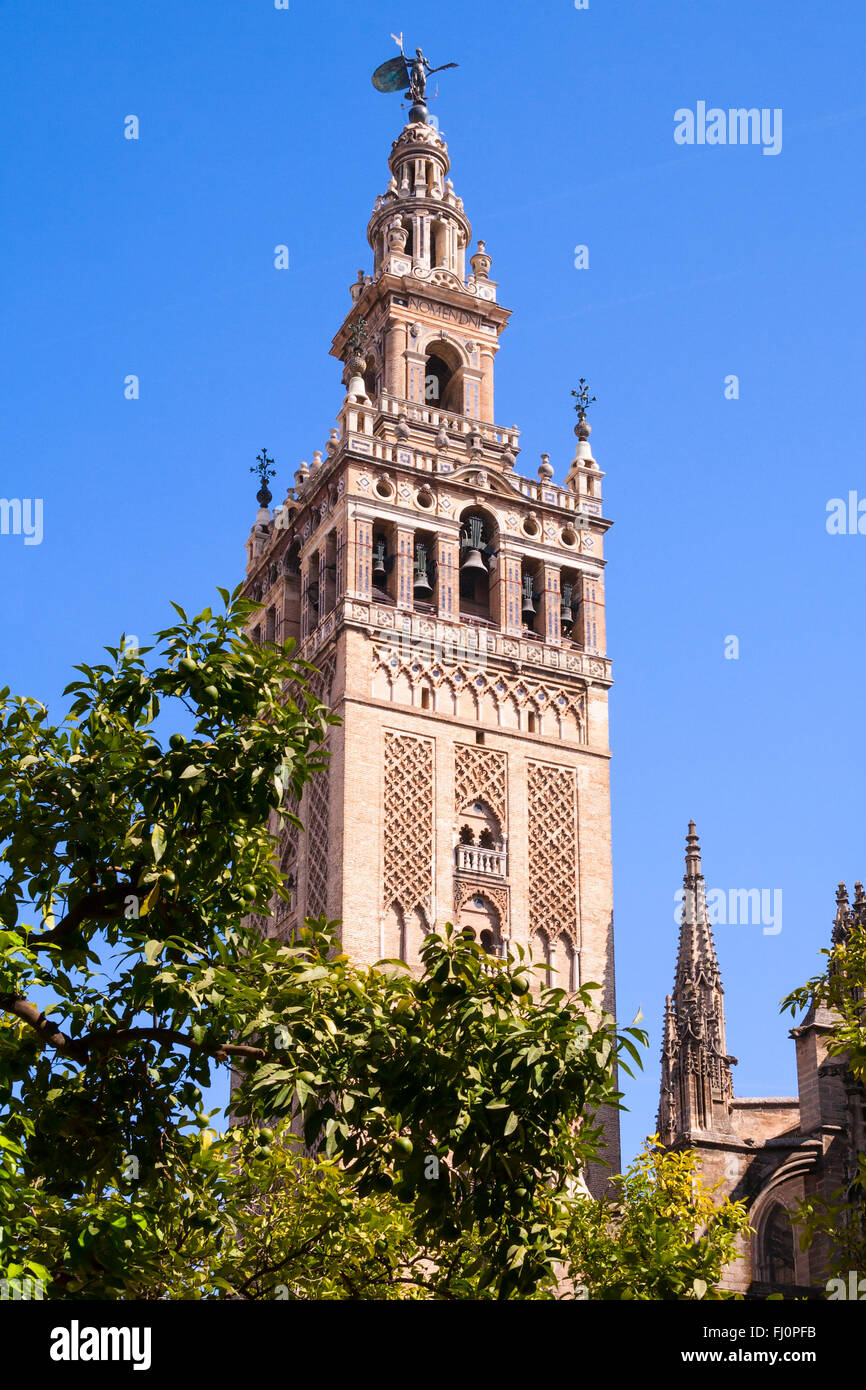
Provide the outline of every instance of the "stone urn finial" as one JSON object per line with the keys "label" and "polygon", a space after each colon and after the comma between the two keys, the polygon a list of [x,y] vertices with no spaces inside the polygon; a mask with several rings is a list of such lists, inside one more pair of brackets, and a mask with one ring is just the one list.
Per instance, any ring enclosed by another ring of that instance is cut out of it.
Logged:
{"label": "stone urn finial", "polygon": [[477,279],[488,279],[492,263],[491,257],[487,254],[485,241],[479,239],[478,246],[478,250],[470,259],[470,264]]}

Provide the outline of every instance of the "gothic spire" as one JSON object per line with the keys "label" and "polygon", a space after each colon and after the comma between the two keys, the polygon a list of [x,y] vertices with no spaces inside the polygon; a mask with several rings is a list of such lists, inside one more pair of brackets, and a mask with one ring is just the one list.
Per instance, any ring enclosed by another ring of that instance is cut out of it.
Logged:
{"label": "gothic spire", "polygon": [[[678,957],[675,981],[675,997],[688,987],[690,982],[699,982],[722,993],[720,972],[707,909],[705,881],[702,872],[700,845],[695,823],[692,819],[687,833],[683,900]],[[725,1023],[722,1016],[722,1031]]]}
{"label": "gothic spire", "polygon": [[658,1126],[663,1142],[669,1144],[696,1131],[731,1131],[730,1104],[733,1094],[731,1067],[737,1060],[727,1055],[723,994],[720,972],[708,912],[699,841],[694,821],[690,821],[686,843],[686,857],[678,955],[673,993],[666,1000],[662,1054],[662,1082]]}

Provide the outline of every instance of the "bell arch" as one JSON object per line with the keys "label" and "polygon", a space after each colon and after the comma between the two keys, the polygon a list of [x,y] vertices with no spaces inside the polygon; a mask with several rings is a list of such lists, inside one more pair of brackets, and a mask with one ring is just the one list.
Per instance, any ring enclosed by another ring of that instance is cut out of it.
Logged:
{"label": "bell arch", "polygon": [[463,375],[466,364],[463,354],[454,343],[439,337],[434,337],[425,344],[424,387],[424,403],[429,406],[460,415],[464,414]]}
{"label": "bell arch", "polygon": [[468,504],[460,515],[460,533],[461,553],[459,589],[461,618],[479,619],[483,622],[498,622],[498,586],[495,580],[500,539],[499,521],[491,511],[478,505]]}

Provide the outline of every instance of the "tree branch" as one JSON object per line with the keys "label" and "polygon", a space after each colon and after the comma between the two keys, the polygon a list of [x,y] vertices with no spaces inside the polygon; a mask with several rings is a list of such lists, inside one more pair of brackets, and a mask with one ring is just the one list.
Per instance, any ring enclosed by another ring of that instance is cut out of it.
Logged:
{"label": "tree branch", "polygon": [[150,1040],[187,1048],[191,1051],[202,1051],[221,1062],[235,1056],[264,1061],[268,1055],[264,1049],[242,1044],[223,1043],[207,1045],[198,1043],[190,1036],[172,1029],[156,1027],[139,1027],[88,1033],[79,1038],[71,1038],[56,1027],[46,1015],[19,995],[3,994],[0,998],[0,1010],[11,1013],[25,1022],[39,1035],[42,1040],[63,1055],[83,1063],[92,1051],[106,1052],[131,1041]]}
{"label": "tree branch", "polygon": [[141,895],[137,886],[131,883],[110,888],[86,892],[55,926],[49,932],[28,938],[28,948],[36,948],[65,942],[87,918],[115,918],[122,914],[127,897]]}

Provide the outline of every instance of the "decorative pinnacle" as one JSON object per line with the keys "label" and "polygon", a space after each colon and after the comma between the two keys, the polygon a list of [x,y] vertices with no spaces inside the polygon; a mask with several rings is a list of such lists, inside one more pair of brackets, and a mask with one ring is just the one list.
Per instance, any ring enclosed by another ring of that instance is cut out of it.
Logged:
{"label": "decorative pinnacle", "polygon": [[696,831],[695,821],[690,820],[688,829],[686,855],[686,878],[695,878],[701,876],[702,872],[699,837]]}
{"label": "decorative pinnacle", "polygon": [[271,467],[275,460],[268,456],[267,450],[263,448],[257,459],[256,464],[250,467],[250,472],[257,474],[260,480],[260,487],[256,495],[261,508],[268,508],[272,499],[272,494],[268,485],[270,480],[276,476],[276,470]]}
{"label": "decorative pinnacle", "polygon": [[583,424],[586,419],[587,407],[597,401],[597,397],[589,395],[589,389],[585,378],[580,378],[579,383],[579,390],[572,390],[571,394],[576,398],[577,403],[574,407],[578,415],[578,423]]}

